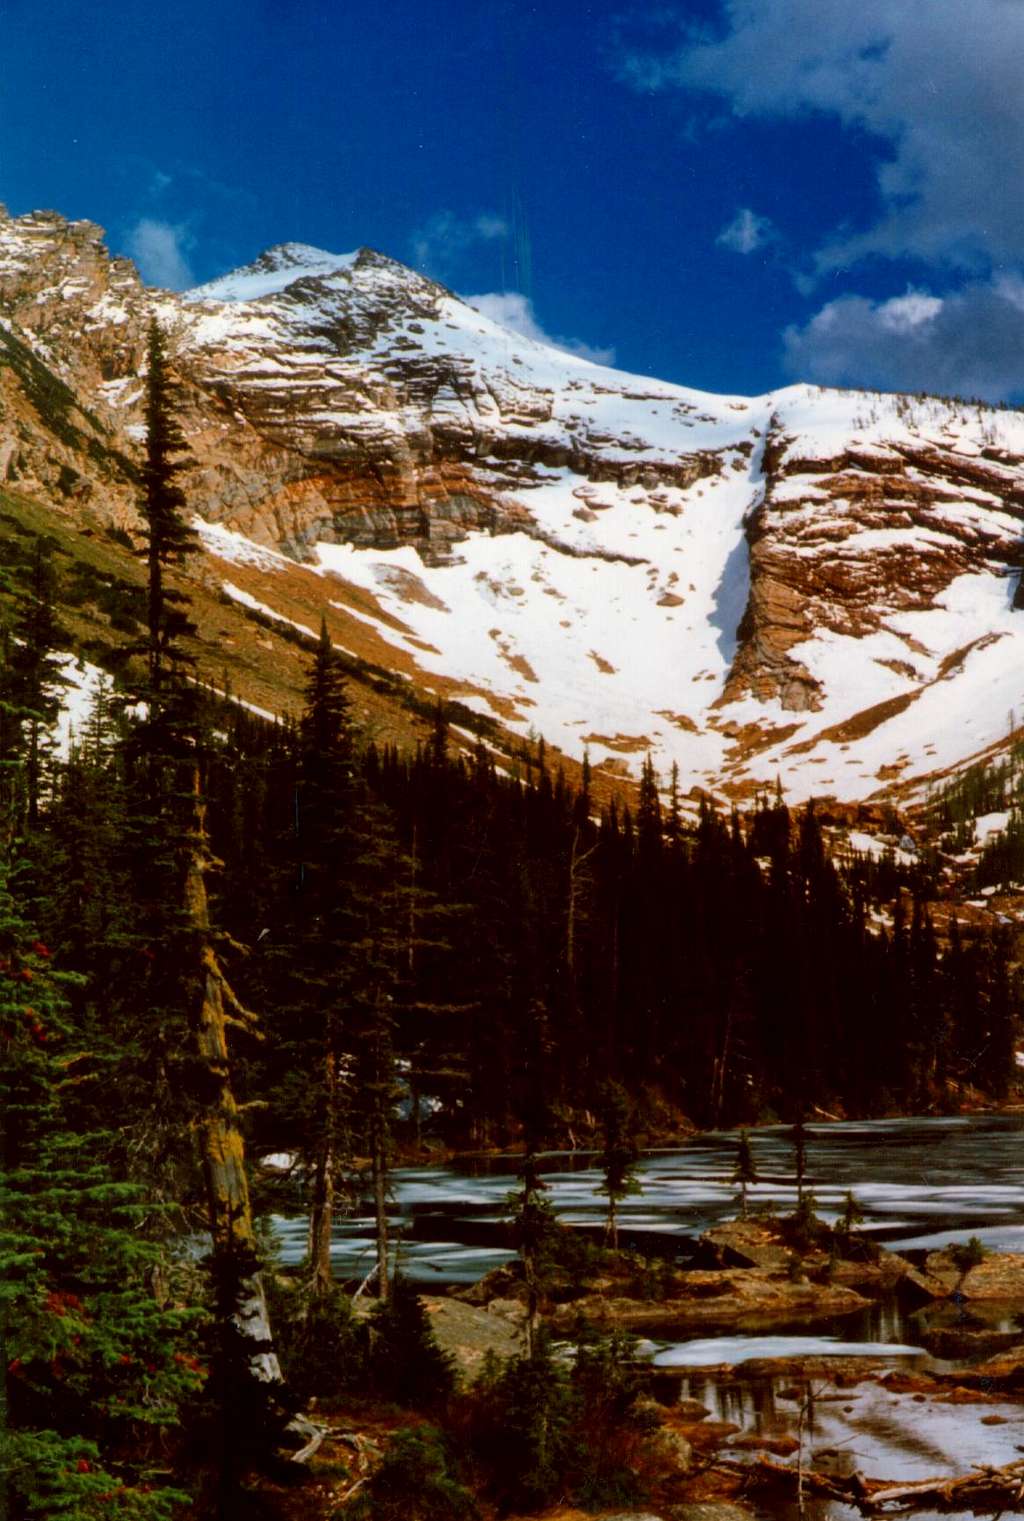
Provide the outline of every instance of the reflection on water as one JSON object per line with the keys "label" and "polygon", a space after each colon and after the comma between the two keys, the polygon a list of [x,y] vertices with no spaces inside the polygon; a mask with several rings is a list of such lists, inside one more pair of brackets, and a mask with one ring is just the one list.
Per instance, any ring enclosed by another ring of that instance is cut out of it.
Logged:
{"label": "reflection on water", "polygon": [[756,1359],[861,1356],[920,1359],[929,1356],[923,1348],[897,1343],[842,1340],[834,1336],[792,1335],[763,1335],[696,1338],[661,1347],[650,1359],[655,1367],[713,1367],[725,1364],[737,1366]]}
{"label": "reflection on water", "polygon": [[[680,1397],[697,1401],[709,1411],[711,1420],[724,1421],[767,1438],[803,1433],[801,1453],[804,1464],[835,1477],[857,1471],[864,1475],[900,1482],[968,1473],[977,1463],[999,1467],[1018,1460],[1024,1433],[1021,1406],[1007,1402],[973,1406],[938,1403],[919,1394],[894,1392],[878,1382],[864,1382],[848,1388],[834,1387],[826,1377],[803,1381],[791,1371],[775,1377],[745,1375],[742,1366],[730,1375],[702,1374],[699,1370],[680,1379]],[[840,1521],[860,1515],[852,1507],[807,1497],[803,1514],[812,1521]],[[797,1506],[780,1500],[758,1514],[797,1521]],[[931,1521],[931,1510],[900,1511],[918,1521]],[[1022,1515],[1020,1511],[1005,1511],[1004,1518]]]}

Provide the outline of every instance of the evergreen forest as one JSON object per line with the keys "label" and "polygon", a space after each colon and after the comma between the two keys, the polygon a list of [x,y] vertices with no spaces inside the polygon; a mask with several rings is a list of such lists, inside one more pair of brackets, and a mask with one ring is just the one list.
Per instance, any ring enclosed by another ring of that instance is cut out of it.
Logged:
{"label": "evergreen forest", "polygon": [[[648,758],[637,794],[596,802],[587,770],[573,787],[536,742],[514,759],[454,738],[443,701],[422,744],[411,753],[376,745],[354,723],[343,665],[325,633],[310,643],[304,708],[276,724],[203,690],[182,650],[190,612],[166,574],[191,553],[172,380],[158,329],[150,338],[146,457],[138,477],[148,595],[147,628],[64,751],[54,741],[68,644],[45,540],[7,539],[0,586],[0,1023],[4,1166],[0,1204],[0,1300],[5,1352],[5,1485],[11,1518],[245,1516],[247,1476],[262,1453],[312,1438],[303,1413],[318,1348],[334,1347],[330,1376],[386,1395],[388,1352],[421,1370],[423,1410],[445,1399],[451,1375],[388,1266],[387,1172],[397,1154],[605,1142],[611,1202],[628,1189],[629,1121],[650,1137],[822,1113],[866,1116],[939,1107],[966,1083],[997,1101],[1008,1094],[1019,1008],[1009,940],[953,924],[940,945],[927,908],[934,889],[926,868],[854,857],[841,867],[829,857],[814,804],[792,811],[778,792],[742,815],[701,802],[698,816]],[[520,1365],[491,1379],[473,1438],[482,1454],[500,1429],[522,1437],[523,1459],[498,1485],[508,1504],[540,1503],[523,1476],[541,1473],[530,1435],[539,1400],[555,1401],[564,1437],[594,1421],[599,1389],[607,1422],[630,1431],[631,1396],[616,1347],[591,1347],[566,1381],[540,1339]],[[272,1152],[298,1157],[310,1222],[306,1310],[267,1302],[251,1160]],[[330,1231],[357,1168],[369,1176],[379,1219],[377,1340],[360,1339],[331,1276]],[[474,1513],[431,1426],[404,1437],[396,1458],[441,1516]],[[386,1478],[350,1514],[389,1515]],[[615,1498],[574,1446],[560,1461]]]}

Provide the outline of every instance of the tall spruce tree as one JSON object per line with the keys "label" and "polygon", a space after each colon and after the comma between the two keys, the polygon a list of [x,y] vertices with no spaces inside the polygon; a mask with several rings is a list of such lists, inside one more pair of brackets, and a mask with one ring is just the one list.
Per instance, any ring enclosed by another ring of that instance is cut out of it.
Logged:
{"label": "tall spruce tree", "polygon": [[151,322],[148,335],[145,410],[146,438],[141,507],[145,526],[148,610],[148,660],[150,683],[158,688],[168,659],[180,661],[186,658],[179,641],[194,630],[186,612],[187,598],[167,584],[167,569],[181,563],[197,545],[196,535],[185,523],[186,496],[178,481],[188,451],[175,413],[176,392],[168,361],[166,338],[155,318]]}
{"label": "tall spruce tree", "polygon": [[341,667],[324,620],[306,687],[306,704],[299,724],[289,844],[281,917],[272,929],[273,953],[283,975],[280,985],[290,1022],[287,1044],[287,1062],[279,1095],[297,1120],[310,1180],[309,1252],[312,1294],[323,1299],[332,1289],[330,1246],[339,1171],[349,1147],[351,1112],[352,1025],[346,1014],[346,991],[340,972],[348,954],[352,926],[348,909],[354,871],[353,806],[353,741],[350,708]]}
{"label": "tall spruce tree", "polygon": [[211,1256],[216,1332],[212,1386],[216,1392],[218,1442],[212,1476],[221,1513],[230,1514],[247,1467],[265,1456],[285,1418],[278,1396],[282,1377],[270,1330],[228,1045],[229,1025],[256,1035],[254,1020],[235,997],[221,965],[219,936],[210,917],[206,877],[212,866],[202,776],[205,746],[196,687],[186,676],[188,657],[180,641],[191,630],[185,594],[167,588],[165,571],[188,554],[194,540],[182,517],[186,500],[177,481],[185,445],[172,408],[174,398],[162,332],[154,322],[150,331],[146,403],[147,440],[141,504],[147,527],[149,627],[145,716],[137,726],[130,749],[136,777],[136,868],[145,903],[147,984],[162,1027],[155,1050],[171,1127],[188,1128],[197,1141]]}

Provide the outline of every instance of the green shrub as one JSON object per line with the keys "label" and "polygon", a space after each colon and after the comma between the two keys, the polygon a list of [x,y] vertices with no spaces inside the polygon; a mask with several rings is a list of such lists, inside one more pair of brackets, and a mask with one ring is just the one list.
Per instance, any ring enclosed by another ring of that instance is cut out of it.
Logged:
{"label": "green shrub", "polygon": [[289,1387],[302,1404],[311,1398],[331,1398],[364,1384],[366,1376],[366,1330],[355,1321],[348,1296],[335,1286],[326,1297],[311,1299],[301,1288],[285,1289],[275,1285],[271,1292],[275,1340]]}
{"label": "green shrub", "polygon": [[639,1256],[635,1259],[635,1265],[628,1289],[630,1297],[650,1302],[662,1301],[670,1296],[674,1283],[674,1272],[671,1264],[665,1258],[650,1258]]}
{"label": "green shrub", "polygon": [[511,1359],[493,1385],[481,1389],[479,1402],[473,1413],[472,1438],[474,1447],[490,1472],[490,1486],[502,1508],[527,1510],[540,1509],[566,1493],[567,1440],[573,1402],[565,1369],[554,1362],[547,1337],[541,1336],[532,1357]]}
{"label": "green shrub", "polygon": [[664,1461],[656,1440],[660,1422],[639,1396],[630,1338],[619,1336],[580,1343],[571,1367],[556,1359],[546,1338],[540,1338],[533,1357],[516,1358],[499,1371],[492,1368],[464,1398],[456,1412],[469,1446],[488,1474],[488,1489],[502,1509],[535,1511],[558,1501],[594,1507],[629,1505],[644,1500],[650,1473]]}
{"label": "green shrub", "polygon": [[802,1253],[810,1251],[817,1247],[827,1247],[832,1231],[816,1214],[816,1201],[812,1193],[805,1193],[800,1199],[794,1212],[780,1221],[783,1239],[787,1245]]}
{"label": "green shrub", "polygon": [[381,1465],[362,1492],[353,1498],[339,1513],[346,1521],[473,1521],[479,1514],[473,1497],[450,1468],[451,1456],[444,1438],[435,1427],[426,1426],[412,1430],[406,1429],[397,1431]]}
{"label": "green shrub", "polygon": [[961,1274],[965,1274],[982,1262],[988,1253],[977,1236],[973,1236],[966,1242],[954,1243],[948,1248],[949,1255],[955,1266]]}
{"label": "green shrub", "polygon": [[454,1360],[438,1346],[425,1309],[416,1291],[402,1275],[396,1273],[388,1300],[378,1306],[370,1320],[369,1377],[371,1385],[378,1394],[401,1404],[431,1410],[443,1405],[455,1390]]}

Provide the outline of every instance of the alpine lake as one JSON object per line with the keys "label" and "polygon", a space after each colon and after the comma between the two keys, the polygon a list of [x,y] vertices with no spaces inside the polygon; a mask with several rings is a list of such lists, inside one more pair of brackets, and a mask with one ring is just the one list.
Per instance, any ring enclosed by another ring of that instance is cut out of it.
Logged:
{"label": "alpine lake", "polygon": [[[1024,1300],[974,1306],[953,1295],[938,1306],[915,1308],[891,1295],[853,1313],[790,1324],[732,1324],[726,1334],[674,1330],[670,1318],[639,1331],[638,1354],[672,1385],[670,1399],[700,1403],[709,1423],[730,1422],[740,1443],[800,1432],[802,1462],[824,1473],[859,1473],[899,1482],[967,1474],[980,1463],[1002,1468],[1024,1456],[1024,1402],[988,1396],[983,1405],[928,1398],[911,1388],[915,1374],[947,1374],[971,1367],[971,1360],[937,1356],[922,1345],[931,1319],[942,1316],[947,1327],[978,1324],[1007,1341],[1024,1342]],[[1024,1114],[1002,1114],[821,1123],[808,1126],[805,1184],[821,1220],[835,1222],[852,1193],[860,1212],[860,1234],[923,1265],[927,1253],[976,1238],[989,1253],[1024,1253]],[[393,1220],[401,1270],[427,1295],[471,1284],[513,1258],[503,1224],[517,1183],[518,1156],[461,1157],[457,1163],[398,1168],[392,1176]],[[736,1133],[710,1132],[670,1150],[647,1151],[639,1167],[640,1190],[619,1205],[620,1244],[684,1267],[695,1257],[702,1234],[737,1216]],[[548,1198],[560,1221],[602,1240],[606,1205],[593,1152],[546,1153],[541,1162]],[[750,1133],[758,1180],[748,1188],[749,1213],[792,1213],[796,1200],[792,1130],[779,1125]],[[337,1221],[332,1253],[337,1277],[358,1283],[374,1263],[373,1223],[368,1200]],[[802,1512],[794,1499],[755,1514],[837,1521],[860,1513],[839,1501],[804,1495]],[[282,1214],[272,1219],[281,1262],[299,1262],[306,1246],[306,1220]],[[871,1375],[842,1376],[854,1359],[860,1369],[868,1358]],[[924,1521],[937,1511],[905,1508],[898,1512]],[[806,1363],[814,1376],[794,1376]],[[1023,1506],[1002,1516],[1024,1516]]]}

